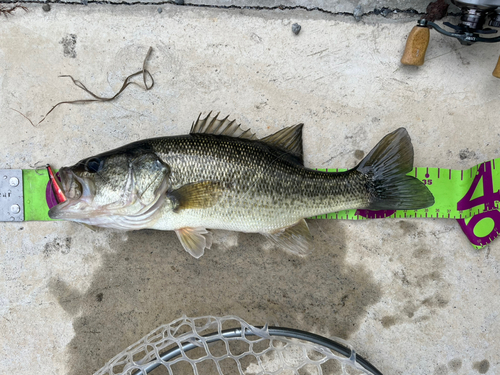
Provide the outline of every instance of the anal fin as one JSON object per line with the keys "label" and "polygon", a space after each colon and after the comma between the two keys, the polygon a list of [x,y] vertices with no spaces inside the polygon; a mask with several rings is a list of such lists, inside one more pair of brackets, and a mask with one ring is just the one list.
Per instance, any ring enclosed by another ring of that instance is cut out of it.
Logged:
{"label": "anal fin", "polygon": [[204,253],[205,248],[210,249],[212,244],[212,233],[206,230],[206,228],[200,227],[194,228],[190,227],[186,227],[175,230],[176,233],[182,245],[187,252],[191,255],[197,259],[201,257]]}
{"label": "anal fin", "polygon": [[313,243],[313,239],[305,220],[301,219],[295,224],[291,226],[272,233],[264,233],[262,234],[278,246],[298,255],[305,255],[312,251],[314,247]]}

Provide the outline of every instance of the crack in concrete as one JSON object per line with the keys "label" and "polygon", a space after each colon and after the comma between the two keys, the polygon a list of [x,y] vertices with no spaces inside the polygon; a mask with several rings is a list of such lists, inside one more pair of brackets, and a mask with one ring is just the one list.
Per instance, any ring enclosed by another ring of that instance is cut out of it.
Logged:
{"label": "crack in concrete", "polygon": [[[181,0],[156,1],[135,1],[131,2],[123,1],[119,2],[101,1],[86,0],[76,1],[57,1],[5,1],[2,3],[9,4],[19,3],[28,4],[57,4],[80,5],[96,4],[99,5],[125,5],[129,6],[138,5],[155,5],[153,6],[170,5],[205,8],[222,9],[249,10],[265,11],[282,10],[304,10],[310,12],[316,11],[333,16],[342,16],[355,17],[358,21],[361,17],[374,15],[386,18],[391,14],[425,15],[426,13],[418,11],[412,8],[404,9],[383,7],[374,9],[363,13],[351,12],[338,12],[332,11],[318,7],[309,7],[301,5],[288,6],[284,5],[270,6],[257,6],[227,5],[205,4],[188,3]],[[448,13],[447,16],[459,16],[459,13]]]}

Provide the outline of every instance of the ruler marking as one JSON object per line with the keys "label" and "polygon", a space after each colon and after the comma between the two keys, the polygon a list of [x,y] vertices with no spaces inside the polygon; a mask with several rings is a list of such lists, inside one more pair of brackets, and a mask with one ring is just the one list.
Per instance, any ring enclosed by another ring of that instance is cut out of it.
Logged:
{"label": "ruler marking", "polygon": [[463,182],[463,170],[461,170],[461,179]]}
{"label": "ruler marking", "polygon": [[493,169],[495,169],[495,159],[493,159],[492,162]]}
{"label": "ruler marking", "polygon": [[450,168],[449,173],[449,180],[453,179],[452,178],[452,171]]}
{"label": "ruler marking", "polygon": [[440,168],[438,168],[438,178],[440,178]]}
{"label": "ruler marking", "polygon": [[417,173],[418,169],[416,166],[415,171],[415,178],[417,178]]}

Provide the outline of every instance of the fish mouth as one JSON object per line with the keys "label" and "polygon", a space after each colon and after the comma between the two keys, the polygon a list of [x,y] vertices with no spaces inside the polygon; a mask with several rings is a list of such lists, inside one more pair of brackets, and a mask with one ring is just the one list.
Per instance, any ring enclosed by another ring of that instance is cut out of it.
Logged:
{"label": "fish mouth", "polygon": [[60,187],[67,200],[60,203],[50,209],[48,214],[51,219],[76,220],[88,217],[94,194],[94,186],[91,180],[77,175],[69,168],[65,167],[59,170]]}

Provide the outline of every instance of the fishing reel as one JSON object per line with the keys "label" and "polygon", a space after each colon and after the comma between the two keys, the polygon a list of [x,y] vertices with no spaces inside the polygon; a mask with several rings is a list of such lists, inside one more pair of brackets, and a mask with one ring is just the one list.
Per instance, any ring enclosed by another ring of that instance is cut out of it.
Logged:
{"label": "fishing reel", "polygon": [[[433,17],[428,14],[414,26],[408,37],[405,50],[401,62],[405,65],[420,66],[424,64],[425,54],[428,46],[431,28],[442,34],[455,38],[463,45],[471,45],[477,42],[490,43],[500,42],[500,36],[492,37],[488,37],[488,35],[496,34],[498,30],[483,26],[488,20],[488,26],[496,28],[500,28],[500,0],[451,0],[451,2],[461,8],[462,12],[459,24],[455,25],[448,22],[442,23],[452,30],[450,31],[446,30],[434,23]],[[500,79],[500,57],[492,74],[496,77]]]}

